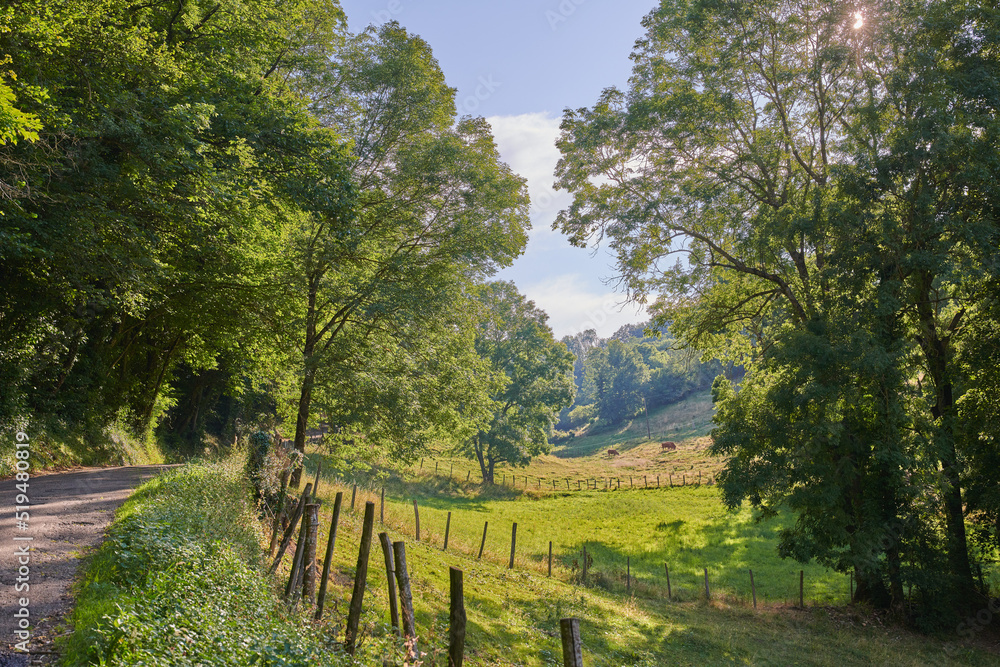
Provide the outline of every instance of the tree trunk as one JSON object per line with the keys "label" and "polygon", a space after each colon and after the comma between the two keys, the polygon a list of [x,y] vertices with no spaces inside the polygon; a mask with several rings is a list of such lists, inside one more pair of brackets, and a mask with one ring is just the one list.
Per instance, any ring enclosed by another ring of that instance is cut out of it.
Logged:
{"label": "tree trunk", "polygon": [[482,477],[484,483],[492,485],[494,482],[491,468],[488,472],[485,461],[480,438],[477,434],[475,441],[474,448],[481,470]]}
{"label": "tree trunk", "polygon": [[[314,356],[316,341],[316,290],[311,286],[309,297],[306,326],[306,334],[303,349],[303,356],[304,374],[301,389],[296,421],[296,428],[294,440],[294,449],[304,455],[306,434],[310,412],[312,391],[314,387],[316,370]],[[293,470],[289,483],[291,488],[298,488],[303,468],[299,465]]]}
{"label": "tree trunk", "polygon": [[[930,408],[935,421],[934,436],[935,453],[941,465],[943,475],[948,484],[942,493],[946,520],[949,565],[956,584],[955,592],[960,599],[974,592],[974,582],[969,558],[963,507],[962,491],[956,444],[956,409],[953,388],[948,338],[940,336],[931,293],[932,277],[926,274],[921,277],[920,298],[916,300],[920,327],[918,341],[925,358],[928,371],[934,386],[935,404]],[[958,314],[950,327],[955,328],[962,318]]]}

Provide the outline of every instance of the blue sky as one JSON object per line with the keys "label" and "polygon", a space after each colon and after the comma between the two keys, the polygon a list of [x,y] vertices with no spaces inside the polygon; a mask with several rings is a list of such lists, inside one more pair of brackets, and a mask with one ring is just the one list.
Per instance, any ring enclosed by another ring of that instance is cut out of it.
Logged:
{"label": "blue sky", "polygon": [[450,86],[456,87],[459,113],[486,117],[492,125],[502,157],[515,171],[527,178],[532,198],[532,233],[525,255],[497,277],[514,281],[520,290],[551,316],[549,322],[558,338],[590,327],[607,337],[621,325],[646,319],[645,312],[624,304],[624,296],[605,281],[614,277],[612,258],[603,247],[595,250],[572,248],[564,236],[551,230],[551,222],[569,200],[565,192],[556,193],[550,188],[559,154],[554,145],[563,109],[591,106],[605,87],[626,85],[632,65],[628,57],[636,39],[642,36],[641,18],[655,6],[655,0],[514,0],[487,2],[449,0],[340,0],[353,31],[394,19],[430,44]]}

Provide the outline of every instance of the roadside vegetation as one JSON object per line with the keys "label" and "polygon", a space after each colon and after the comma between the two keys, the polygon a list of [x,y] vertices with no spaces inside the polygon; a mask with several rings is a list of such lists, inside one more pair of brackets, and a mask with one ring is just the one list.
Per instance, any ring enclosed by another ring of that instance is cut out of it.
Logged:
{"label": "roadside vegetation", "polygon": [[347,665],[321,628],[314,628],[280,604],[262,567],[261,531],[249,489],[236,459],[220,464],[190,464],[162,475],[141,486],[119,510],[103,545],[89,557],[79,584],[72,621],[75,631],[64,646],[64,665],[174,665]]}

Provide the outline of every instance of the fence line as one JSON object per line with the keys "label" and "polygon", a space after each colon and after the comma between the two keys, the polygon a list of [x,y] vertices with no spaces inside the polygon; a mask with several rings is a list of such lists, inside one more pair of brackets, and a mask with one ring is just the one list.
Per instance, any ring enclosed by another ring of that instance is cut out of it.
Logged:
{"label": "fence line", "polygon": [[[472,539],[478,542],[478,556],[500,567],[531,570],[543,575],[555,576],[569,583],[581,584],[585,570],[590,576],[588,584],[600,586],[610,591],[619,587],[628,592],[646,590],[645,597],[654,597],[661,594],[656,591],[666,586],[666,599],[678,599],[673,589],[678,589],[677,575],[690,569],[687,590],[703,585],[703,595],[709,598],[709,568],[675,567],[672,573],[668,563],[664,563],[665,582],[654,576],[639,577],[631,571],[629,554],[609,562],[604,559],[595,560],[593,552],[585,550],[588,559],[582,563],[573,558],[571,553],[552,554],[550,544],[544,553],[535,554],[529,549],[516,549],[516,524],[512,524],[509,544],[493,548],[486,545],[488,520],[486,520],[481,538],[477,533]],[[398,500],[384,504],[385,516],[383,528],[390,527],[400,534],[415,537],[415,515],[406,513],[407,500]],[[360,505],[383,500],[384,489],[380,487],[374,488],[344,480],[325,480],[335,489],[327,489],[331,494],[337,488],[353,490]],[[450,548],[471,559],[477,558],[477,546],[458,534],[460,528],[447,518],[445,527]],[[757,602],[758,583],[751,572],[745,591],[729,588],[727,594],[749,604]],[[780,596],[772,596],[771,600],[797,601],[801,607],[805,602],[804,572],[800,571],[798,596],[785,592]],[[443,548],[440,542],[441,535],[431,530],[425,530],[419,542]],[[682,600],[694,600],[695,594],[679,597]],[[844,591],[850,601],[849,585]]]}

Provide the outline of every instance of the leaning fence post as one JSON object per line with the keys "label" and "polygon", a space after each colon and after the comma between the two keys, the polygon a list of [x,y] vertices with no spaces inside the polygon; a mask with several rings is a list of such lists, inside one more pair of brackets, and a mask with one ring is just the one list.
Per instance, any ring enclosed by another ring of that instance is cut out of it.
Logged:
{"label": "leaning fence post", "polygon": [[309,504],[307,504],[304,509],[300,525],[300,530],[296,545],[296,549],[293,556],[292,566],[284,594],[285,600],[290,600],[297,587],[301,573],[305,548],[306,535],[309,529],[309,524],[310,514],[308,510]]}
{"label": "leaning fence post", "polygon": [[753,573],[751,568],[749,571],[751,587],[752,592],[753,606],[756,611],[757,608],[757,602],[755,586],[754,578]]}
{"label": "leaning fence post", "polygon": [[320,478],[322,467],[322,461],[318,462],[315,480],[313,491],[313,496],[318,499],[318,493]]}
{"label": "leaning fence post", "polygon": [[290,470],[284,470],[281,476],[281,485],[272,528],[272,532],[267,556],[272,557],[277,543],[277,538],[280,527],[281,517],[284,511],[284,507],[286,498],[288,481],[290,474]]}
{"label": "leaning fence post", "polygon": [[449,537],[450,529],[451,512],[449,511],[447,515],[446,530],[444,537],[443,551],[447,551]]}
{"label": "leaning fence post", "polygon": [[664,563],[667,584],[668,594],[668,600],[672,599],[672,594],[669,573],[669,568],[667,563]]}
{"label": "leaning fence post", "polygon": [[355,575],[354,587],[350,604],[345,639],[345,648],[350,656],[354,653],[360,619],[367,576],[368,563],[372,537],[374,518],[374,502],[366,502],[361,542]]}
{"label": "leaning fence post", "polygon": [[560,628],[562,643],[564,667],[583,667],[582,654],[582,645],[579,628],[579,620],[575,618],[560,619]]}
{"label": "leaning fence post", "polygon": [[478,554],[477,559],[481,559],[482,557],[486,539],[488,524],[488,520],[484,524],[484,528],[482,540],[480,549]]}
{"label": "leaning fence post", "polygon": [[450,567],[450,620],[449,631],[449,667],[462,667],[464,656],[464,647],[466,631],[466,614],[464,606],[463,577],[463,571],[455,567]]}
{"label": "leaning fence post", "polygon": [[327,544],[317,603],[317,607],[315,615],[315,620],[321,620],[323,611],[329,575],[335,543],[339,519],[343,497],[343,492],[338,491],[335,497],[331,526]]}
{"label": "leaning fence post", "polygon": [[512,527],[511,547],[509,563],[508,569],[512,569],[514,565],[515,549],[516,543],[516,539],[517,523],[515,522]]}
{"label": "leaning fence post", "polygon": [[387,533],[383,532],[378,535],[383,552],[387,574],[388,584],[388,593],[390,612],[390,617],[391,625],[398,637],[400,634],[400,627],[395,578],[395,569],[394,565],[392,545]]}
{"label": "leaning fence post", "polygon": [[276,556],[269,569],[269,574],[273,574],[277,569],[294,533],[295,527],[302,515],[312,487],[311,483],[307,483],[291,520],[284,534]]}
{"label": "leaning fence post", "polygon": [[403,629],[403,636],[410,641],[407,658],[419,656],[419,652],[417,648],[414,613],[412,602],[412,593],[406,565],[405,550],[405,543],[401,541],[393,542],[393,548],[396,576],[398,585],[401,620]]}

